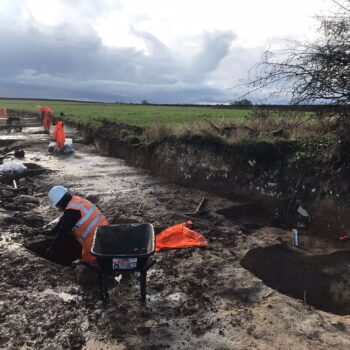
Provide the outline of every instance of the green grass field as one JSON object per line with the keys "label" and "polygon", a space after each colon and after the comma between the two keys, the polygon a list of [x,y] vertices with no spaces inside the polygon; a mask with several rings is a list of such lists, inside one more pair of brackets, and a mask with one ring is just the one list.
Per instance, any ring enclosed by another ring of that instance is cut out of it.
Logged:
{"label": "green grass field", "polygon": [[23,100],[0,100],[0,107],[5,107],[9,109],[24,110],[26,111],[37,112],[37,105],[48,106],[53,110],[53,114],[57,116],[60,112],[64,112],[65,116],[75,121],[97,123],[103,119],[145,127],[152,126],[160,122],[173,126],[179,125],[188,122],[195,122],[202,121],[206,119],[215,120],[225,120],[241,118],[249,114],[249,110],[239,109],[230,110],[226,109],[219,109],[204,107],[181,107],[159,106],[135,105],[125,105],[98,103],[70,102],[58,101]]}

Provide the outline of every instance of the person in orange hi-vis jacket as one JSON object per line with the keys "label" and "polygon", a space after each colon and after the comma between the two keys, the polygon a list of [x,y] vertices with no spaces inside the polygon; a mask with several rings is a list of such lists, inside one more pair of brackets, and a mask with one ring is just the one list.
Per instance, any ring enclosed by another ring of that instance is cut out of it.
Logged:
{"label": "person in orange hi-vis jacket", "polygon": [[55,129],[53,133],[53,137],[55,142],[56,142],[56,150],[59,151],[63,151],[65,143],[65,132],[63,126],[64,122],[62,121],[58,121],[56,125]]}
{"label": "person in orange hi-vis jacket", "polygon": [[63,215],[55,227],[52,231],[55,233],[56,237],[49,251],[54,249],[56,244],[66,236],[72,233],[82,246],[82,251],[81,260],[87,263],[95,262],[96,258],[90,252],[96,228],[99,226],[109,225],[109,224],[106,218],[95,205],[86,199],[79,196],[71,195],[68,191],[68,189],[62,186],[55,186],[48,192],[48,196],[53,205],[57,207],[61,211],[63,211]]}
{"label": "person in orange hi-vis jacket", "polygon": [[37,108],[39,115],[39,119],[42,125],[43,125],[43,121],[45,112],[45,107],[38,105]]}
{"label": "person in orange hi-vis jacket", "polygon": [[0,108],[0,116],[3,117],[7,117],[7,109],[5,108]]}
{"label": "person in orange hi-vis jacket", "polygon": [[50,127],[52,124],[52,111],[48,106],[44,107],[43,128],[44,127],[45,132],[49,133]]}

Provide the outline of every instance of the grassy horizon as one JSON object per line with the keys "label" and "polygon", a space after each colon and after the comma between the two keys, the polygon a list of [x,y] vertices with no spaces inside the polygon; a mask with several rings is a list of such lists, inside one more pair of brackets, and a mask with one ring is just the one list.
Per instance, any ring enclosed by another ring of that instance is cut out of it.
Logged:
{"label": "grassy horizon", "polygon": [[144,127],[148,127],[156,124],[163,123],[174,126],[189,122],[198,122],[208,120],[222,120],[241,119],[249,114],[249,109],[224,109],[205,107],[167,106],[137,105],[130,105],[107,103],[98,103],[58,101],[38,100],[2,99],[0,102],[0,108],[5,107],[9,109],[36,112],[38,105],[48,106],[53,110],[53,114],[57,116],[60,112],[64,112],[65,116],[72,120],[80,122],[98,124],[102,120],[110,120],[111,122],[122,123]]}

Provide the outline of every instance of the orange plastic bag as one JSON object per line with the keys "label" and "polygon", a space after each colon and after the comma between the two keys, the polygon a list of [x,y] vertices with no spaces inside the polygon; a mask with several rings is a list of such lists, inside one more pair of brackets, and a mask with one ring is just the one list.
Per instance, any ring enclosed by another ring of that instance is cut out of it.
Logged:
{"label": "orange plastic bag", "polygon": [[206,239],[199,233],[190,229],[192,225],[192,221],[188,221],[185,223],[183,223],[172,226],[162,231],[156,238],[156,250],[157,252],[163,249],[181,248],[192,247],[207,247],[208,243]]}
{"label": "orange plastic bag", "polygon": [[54,131],[53,134],[54,141],[56,142],[56,147],[59,151],[63,150],[65,142],[65,132],[63,126],[63,121],[58,121]]}

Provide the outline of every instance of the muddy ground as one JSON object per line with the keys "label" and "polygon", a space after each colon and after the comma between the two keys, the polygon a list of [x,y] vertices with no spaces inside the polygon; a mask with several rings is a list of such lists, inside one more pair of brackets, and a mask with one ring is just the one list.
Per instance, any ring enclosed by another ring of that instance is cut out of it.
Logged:
{"label": "muddy ground", "polygon": [[[1,178],[0,217],[1,225],[0,258],[0,349],[271,349],[349,349],[350,345],[350,268],[349,243],[317,238],[316,232],[305,232],[301,238],[301,248],[290,247],[290,231],[270,226],[271,219],[253,205],[170,184],[142,170],[127,166],[122,160],[100,156],[94,146],[86,144],[74,130],[70,131],[76,141],[74,154],[67,156],[47,155],[48,136],[41,133],[41,127],[0,134],[0,146],[4,147],[19,140],[26,153],[23,162],[28,165],[27,175],[17,181],[18,189],[14,190],[12,179]],[[149,272],[147,301],[141,303],[137,275],[124,276],[110,291],[110,302],[105,306],[99,299],[97,284],[81,286],[75,280],[74,269],[53,262],[26,248],[32,243],[47,240],[41,227],[58,216],[58,212],[48,204],[47,193],[50,187],[58,184],[66,185],[74,193],[82,195],[97,203],[112,223],[149,222],[154,225],[157,233],[168,226],[191,219],[185,214],[195,210],[202,197],[208,197],[207,206],[202,214],[192,218],[194,228],[208,238],[208,249],[193,248],[161,252],[156,255],[157,264]],[[141,200],[143,204],[141,216],[137,214]]]}

